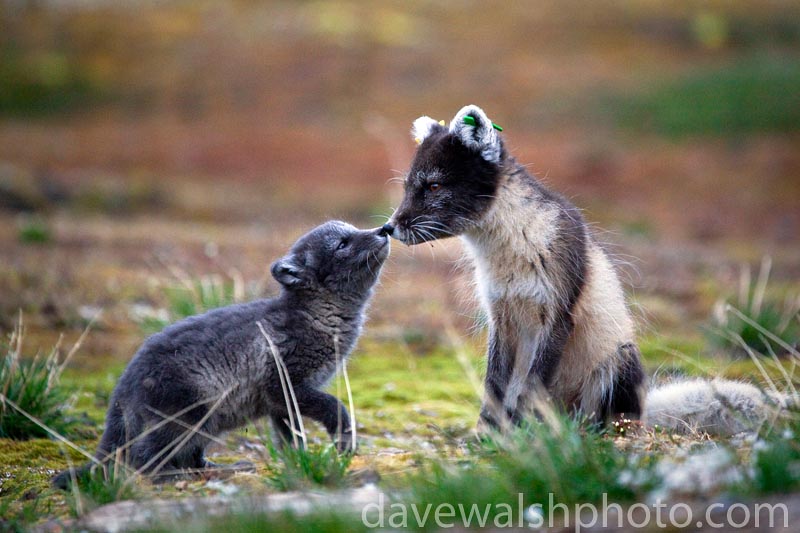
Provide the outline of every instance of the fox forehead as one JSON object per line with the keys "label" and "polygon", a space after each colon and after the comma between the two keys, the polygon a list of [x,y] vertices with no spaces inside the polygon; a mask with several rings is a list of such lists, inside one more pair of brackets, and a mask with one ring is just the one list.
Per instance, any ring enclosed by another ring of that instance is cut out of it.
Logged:
{"label": "fox forehead", "polygon": [[434,168],[411,170],[406,177],[406,184],[413,186],[421,186],[443,179],[445,175],[441,169],[437,167],[432,167]]}
{"label": "fox forehead", "polygon": [[326,248],[329,248],[331,244],[351,235],[358,231],[354,226],[340,221],[332,221],[316,228],[299,239],[292,248],[295,253],[306,253],[319,251]]}

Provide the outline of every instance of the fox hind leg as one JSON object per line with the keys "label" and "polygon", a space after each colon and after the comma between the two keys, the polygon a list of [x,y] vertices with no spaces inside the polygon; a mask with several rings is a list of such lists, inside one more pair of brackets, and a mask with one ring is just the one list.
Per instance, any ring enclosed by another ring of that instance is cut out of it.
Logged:
{"label": "fox hind leg", "polygon": [[646,375],[642,366],[640,352],[635,343],[624,343],[617,348],[617,359],[618,363],[609,392],[601,403],[598,420],[605,423],[613,417],[622,416],[633,419],[640,419],[643,413],[646,388]]}

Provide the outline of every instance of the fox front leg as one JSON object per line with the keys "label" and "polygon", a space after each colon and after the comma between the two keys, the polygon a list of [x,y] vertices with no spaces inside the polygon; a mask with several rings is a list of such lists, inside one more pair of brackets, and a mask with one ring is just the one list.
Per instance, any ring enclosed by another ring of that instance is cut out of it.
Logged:
{"label": "fox front leg", "polygon": [[296,397],[301,414],[321,423],[329,434],[339,451],[343,453],[350,453],[355,452],[356,444],[353,439],[350,417],[344,405],[335,397],[329,394],[307,386],[295,388]]}
{"label": "fox front leg", "polygon": [[548,389],[555,375],[567,341],[575,326],[569,312],[557,313],[550,318],[544,309],[529,310],[527,315],[537,317],[538,323],[520,324],[519,312],[500,313],[496,306],[490,336],[486,382],[486,399],[481,414],[482,423],[496,428],[508,423],[517,425],[532,414],[539,416],[535,403],[548,397]]}
{"label": "fox front leg", "polygon": [[507,425],[513,414],[505,408],[504,404],[514,365],[514,354],[516,346],[506,329],[495,324],[490,324],[489,342],[487,354],[487,368],[485,380],[485,391],[478,424],[478,433],[483,433],[490,429],[497,430]]}

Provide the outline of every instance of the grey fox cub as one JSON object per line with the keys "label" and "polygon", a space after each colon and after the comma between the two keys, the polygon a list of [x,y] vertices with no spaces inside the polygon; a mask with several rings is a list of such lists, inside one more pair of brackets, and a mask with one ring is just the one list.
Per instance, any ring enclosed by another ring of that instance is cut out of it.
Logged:
{"label": "grey fox cub", "polygon": [[[287,441],[291,440],[286,399],[268,337],[285,365],[301,414],[322,423],[342,451],[351,450],[351,426],[347,410],[337,398],[320,390],[334,374],[342,358],[349,356],[361,332],[366,308],[390,248],[388,238],[381,229],[361,231],[344,222],[334,221],[321,225],[300,238],[285,257],[272,264],[271,273],[283,288],[278,297],[220,308],[179,321],[147,339],[124,371],[111,397],[105,430],[95,456],[102,465],[119,455],[133,468],[146,472],[176,472],[207,467],[204,450],[211,437],[268,415],[276,432]],[[54,485],[65,488],[73,475],[68,469],[54,478]]]}

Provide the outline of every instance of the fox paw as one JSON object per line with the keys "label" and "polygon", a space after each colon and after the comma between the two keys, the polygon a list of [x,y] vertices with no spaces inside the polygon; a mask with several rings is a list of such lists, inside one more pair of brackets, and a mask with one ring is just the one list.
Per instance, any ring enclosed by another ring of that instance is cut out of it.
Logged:
{"label": "fox paw", "polygon": [[334,443],[338,452],[341,454],[354,454],[357,448],[357,444],[354,439],[351,431],[344,431],[337,435],[334,439]]}

